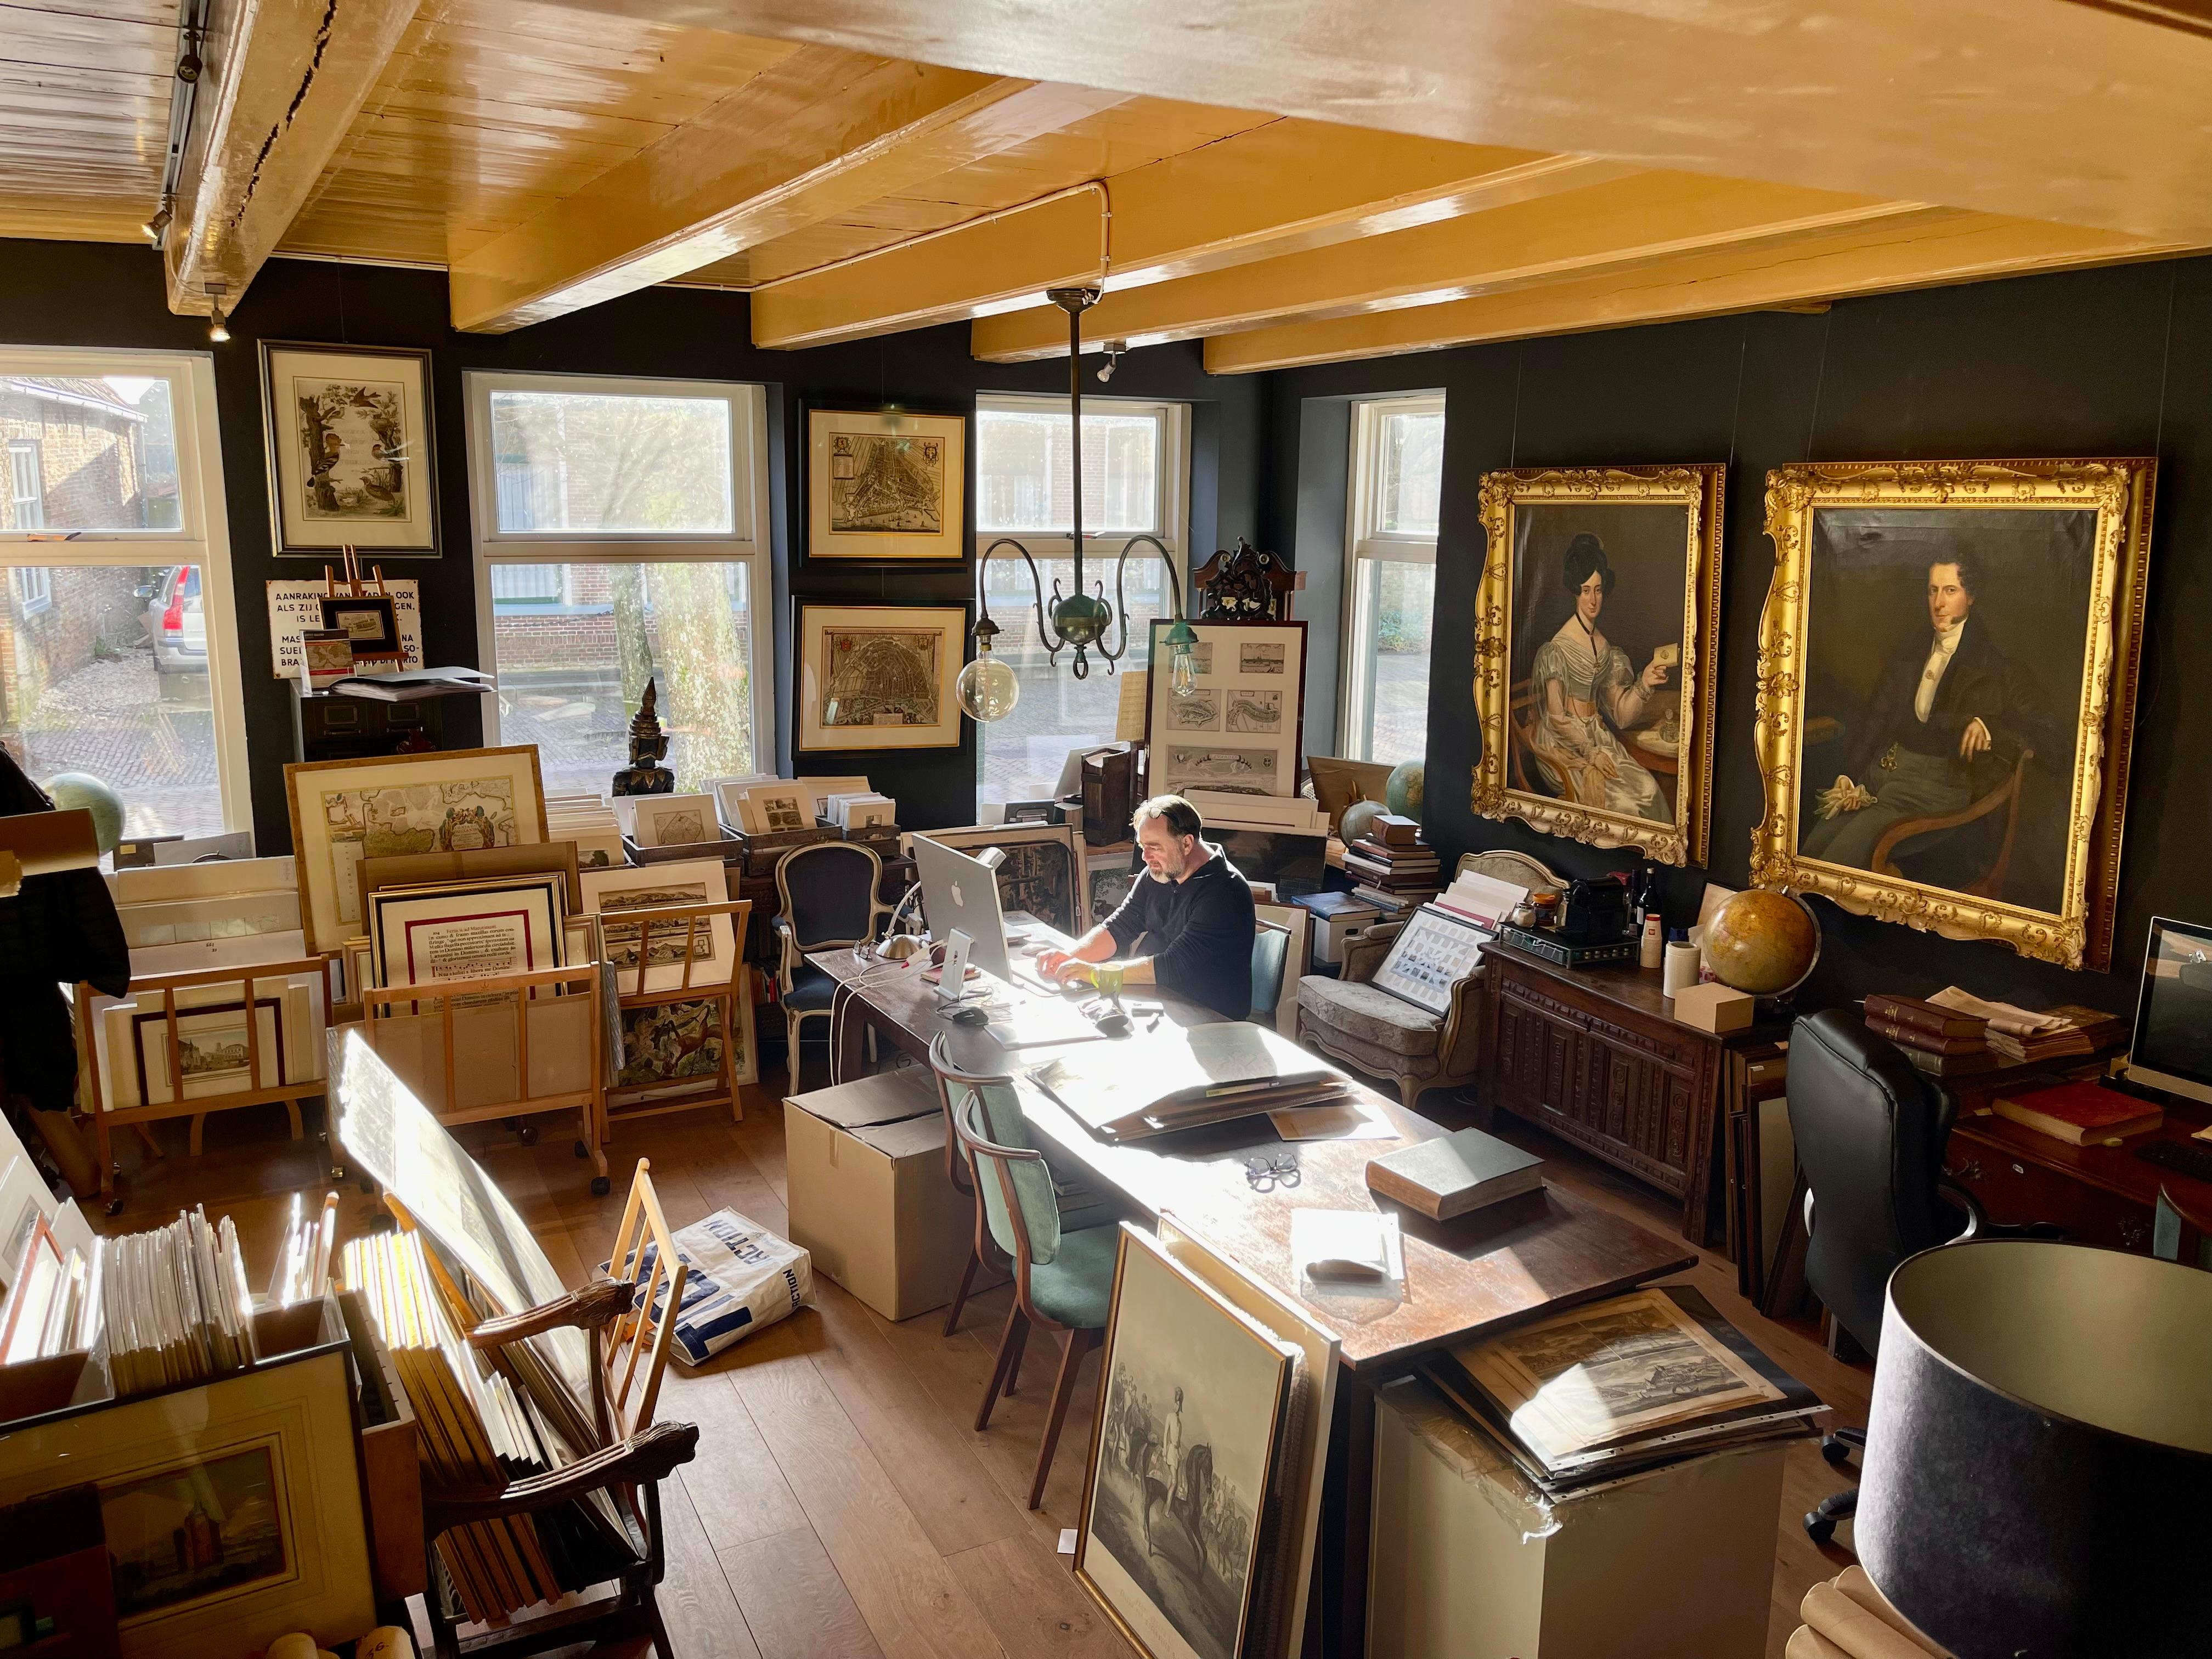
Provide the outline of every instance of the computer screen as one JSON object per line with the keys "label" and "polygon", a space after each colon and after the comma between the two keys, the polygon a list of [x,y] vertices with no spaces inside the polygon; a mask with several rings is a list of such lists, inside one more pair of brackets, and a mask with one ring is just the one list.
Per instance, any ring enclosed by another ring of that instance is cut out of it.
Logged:
{"label": "computer screen", "polygon": [[1006,931],[995,874],[987,863],[917,834],[912,839],[925,914],[932,934],[941,943],[957,928],[971,940],[969,960],[973,965],[1004,981],[1012,978],[1006,944]]}
{"label": "computer screen", "polygon": [[2127,1069],[2128,1080],[2199,1101],[2212,1102],[2212,927],[2155,917],[2151,923]]}

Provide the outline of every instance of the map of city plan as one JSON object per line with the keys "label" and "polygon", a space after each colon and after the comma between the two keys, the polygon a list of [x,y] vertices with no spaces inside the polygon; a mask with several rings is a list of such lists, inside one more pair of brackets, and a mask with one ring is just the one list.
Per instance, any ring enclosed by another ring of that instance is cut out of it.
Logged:
{"label": "map of city plan", "polygon": [[362,859],[396,854],[467,850],[516,844],[515,781],[506,776],[336,790],[319,795],[319,804],[328,837],[339,918],[349,924],[361,921],[356,870]]}
{"label": "map of city plan", "polygon": [[941,629],[912,630],[835,630],[829,635],[827,687],[819,721],[825,727],[862,726],[933,726],[939,719],[939,654],[947,643]]}
{"label": "map of city plan", "polygon": [[866,432],[834,432],[830,438],[829,527],[832,534],[906,534],[937,536],[944,530],[945,442],[938,437]]}

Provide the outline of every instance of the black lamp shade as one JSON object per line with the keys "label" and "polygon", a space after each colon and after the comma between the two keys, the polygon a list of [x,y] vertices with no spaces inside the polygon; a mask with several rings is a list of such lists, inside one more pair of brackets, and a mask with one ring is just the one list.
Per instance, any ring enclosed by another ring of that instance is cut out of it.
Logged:
{"label": "black lamp shade", "polygon": [[2212,1653],[2200,1517],[2212,1483],[2212,1273],[2112,1250],[2012,1239],[1946,1245],[1906,1260],[1889,1283],[1854,1535],[1862,1564],[1887,1598],[1923,1632],[1961,1659],[2054,1659]]}

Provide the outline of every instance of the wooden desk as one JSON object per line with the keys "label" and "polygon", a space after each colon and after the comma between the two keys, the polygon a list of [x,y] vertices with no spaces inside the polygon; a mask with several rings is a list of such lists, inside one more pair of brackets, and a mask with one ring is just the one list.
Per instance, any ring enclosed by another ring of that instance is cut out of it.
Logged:
{"label": "wooden desk", "polygon": [[1662,972],[1631,964],[1581,969],[1563,968],[1499,942],[1484,949],[1486,1013],[1492,1038],[1480,1091],[1485,1108],[1503,1107],[1682,1200],[1681,1237],[1701,1246],[1712,1238],[1724,1097],[1736,1072],[1728,1063],[1731,1050],[1764,1047],[1787,1034],[1785,1025],[1767,1022],[1723,1037],[1679,1024],[1662,991]]}
{"label": "wooden desk", "polygon": [[[1279,1152],[1283,1144],[1262,1117],[1123,1144],[1103,1142],[1041,1092],[1020,1084],[1030,1127],[1147,1216],[1170,1212],[1261,1280],[1296,1301],[1340,1338],[1347,1373],[1337,1392],[1317,1570],[1321,1652],[1357,1659],[1364,1645],[1375,1378],[1398,1372],[1423,1351],[1497,1326],[1612,1294],[1693,1265],[1695,1255],[1631,1223],[1548,1188],[1441,1225],[1401,1210],[1407,1276],[1405,1299],[1379,1317],[1340,1318],[1302,1294],[1290,1255],[1291,1216],[1298,1208],[1378,1209],[1364,1180],[1367,1162],[1389,1150],[1443,1133],[1438,1127],[1362,1085],[1360,1097],[1399,1130],[1401,1139],[1298,1143],[1301,1184],[1257,1193],[1245,1177],[1245,1156]],[[994,1074],[1020,1070],[981,1030],[953,1025],[937,1012],[937,991],[917,974],[888,968],[868,972],[849,950],[817,952],[808,961],[854,988],[833,1036],[833,1077],[860,1074],[865,1026],[908,1054],[921,1056],[941,1033],[961,1068]],[[1179,1024],[1212,1022],[1212,1012],[1146,988],[1143,999],[1161,1000]]]}

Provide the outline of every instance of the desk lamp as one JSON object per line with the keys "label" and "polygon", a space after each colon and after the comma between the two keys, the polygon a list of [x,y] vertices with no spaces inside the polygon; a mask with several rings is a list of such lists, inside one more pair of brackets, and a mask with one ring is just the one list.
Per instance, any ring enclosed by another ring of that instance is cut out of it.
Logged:
{"label": "desk lamp", "polygon": [[2204,1652],[2212,1620],[2203,1603],[2201,1537],[2190,1523],[2212,1486],[2212,1273],[2084,1245],[1994,1239],[1945,1245],[1906,1260],[1889,1283],[1856,1522],[1856,1544],[1863,1567],[1898,1611],[1959,1659],[2082,1659]]}

